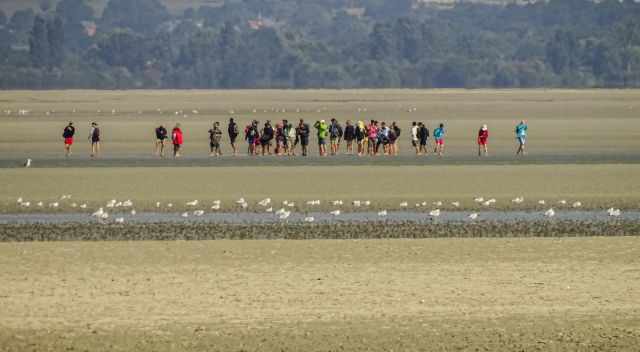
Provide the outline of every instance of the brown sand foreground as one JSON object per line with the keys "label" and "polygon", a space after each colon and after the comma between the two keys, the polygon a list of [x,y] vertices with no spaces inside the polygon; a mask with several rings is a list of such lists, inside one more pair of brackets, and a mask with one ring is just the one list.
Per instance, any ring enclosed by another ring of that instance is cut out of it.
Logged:
{"label": "brown sand foreground", "polygon": [[0,243],[0,351],[46,350],[234,350],[492,350],[596,350],[637,351],[640,341],[640,237],[541,239],[455,239],[343,241],[247,241]]}

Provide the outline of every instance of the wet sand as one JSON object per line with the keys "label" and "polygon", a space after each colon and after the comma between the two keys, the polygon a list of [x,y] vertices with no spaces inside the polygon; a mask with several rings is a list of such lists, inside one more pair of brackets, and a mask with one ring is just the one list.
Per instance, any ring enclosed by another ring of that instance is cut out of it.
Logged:
{"label": "wet sand", "polygon": [[452,239],[360,241],[248,241],[0,243],[0,349],[4,351],[43,350],[214,350],[306,350],[481,350],[502,351],[525,350],[602,350],[635,351],[640,343],[640,277],[639,237],[574,239]]}

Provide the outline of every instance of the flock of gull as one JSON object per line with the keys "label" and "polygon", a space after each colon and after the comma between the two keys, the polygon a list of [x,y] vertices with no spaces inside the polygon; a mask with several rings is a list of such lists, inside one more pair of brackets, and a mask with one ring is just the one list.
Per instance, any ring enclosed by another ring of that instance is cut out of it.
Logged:
{"label": "flock of gull", "polygon": [[[127,214],[134,218],[137,214],[133,201],[112,199],[91,213],[91,216],[103,222],[112,220],[116,223],[125,223],[125,217],[121,214]],[[257,202],[252,211],[272,214],[277,219],[285,221],[291,216],[296,206],[296,202],[284,200],[279,207],[271,198],[266,198]],[[25,200],[21,196],[17,200],[18,206],[22,208],[43,208],[56,209],[64,207],[77,209],[81,212],[89,207],[87,203],[74,202],[71,195],[66,194],[59,197],[59,200],[47,203],[41,201],[35,202]],[[372,206],[372,202],[368,200],[354,200],[347,202],[339,199],[326,202],[333,210],[329,211],[328,215],[337,218],[344,214],[343,206],[351,205],[350,209],[359,208],[367,209]],[[181,209],[191,209],[180,213],[181,218],[201,217],[205,215],[204,204],[198,200],[193,200],[185,203]],[[415,210],[425,209],[432,219],[439,218],[444,211],[440,209],[445,205],[442,201],[424,202],[415,203]],[[474,202],[479,206],[489,209],[498,202],[495,198],[475,197]],[[565,200],[560,200],[556,202],[557,207],[578,209],[582,207],[582,203],[578,201],[569,202]],[[233,210],[249,210],[250,203],[243,197],[234,202]],[[166,203],[156,202],[154,207],[162,212],[171,211],[174,207],[174,203]],[[214,200],[210,206],[210,212],[216,212],[222,210],[222,200]],[[310,210],[323,204],[322,200],[309,200],[304,203]],[[621,216],[621,210],[616,208],[610,208],[605,211],[611,217],[617,217]],[[557,214],[553,206],[541,213],[548,218],[552,218]],[[466,216],[468,220],[472,221],[480,218],[480,213],[472,212]],[[385,209],[377,211],[377,216],[383,220],[390,213]],[[510,200],[514,204],[522,204],[526,201],[521,196]],[[399,209],[405,209],[411,208],[408,201],[399,202]],[[453,200],[447,208],[460,208],[461,203]],[[307,215],[302,221],[310,223],[315,222],[315,217]],[[545,207],[549,205],[545,200],[538,200],[537,205]],[[111,216],[118,213],[118,216]]]}

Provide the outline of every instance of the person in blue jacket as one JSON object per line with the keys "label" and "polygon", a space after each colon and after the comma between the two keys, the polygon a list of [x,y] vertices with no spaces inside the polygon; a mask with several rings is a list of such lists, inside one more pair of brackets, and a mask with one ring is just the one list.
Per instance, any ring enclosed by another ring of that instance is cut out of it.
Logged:
{"label": "person in blue jacket", "polygon": [[517,140],[519,145],[517,150],[516,155],[526,155],[525,148],[527,133],[528,127],[525,120],[522,120],[516,127],[515,129],[516,139]]}

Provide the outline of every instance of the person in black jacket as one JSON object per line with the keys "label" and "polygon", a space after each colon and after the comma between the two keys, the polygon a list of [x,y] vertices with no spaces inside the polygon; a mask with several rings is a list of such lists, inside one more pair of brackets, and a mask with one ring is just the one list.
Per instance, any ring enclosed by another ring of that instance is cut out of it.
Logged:
{"label": "person in black jacket", "polygon": [[356,137],[356,131],[355,127],[350,120],[347,120],[345,128],[343,137],[346,142],[347,152],[347,154],[353,154],[353,141]]}
{"label": "person in black jacket", "polygon": [[164,156],[164,150],[165,142],[168,137],[168,133],[166,129],[162,124],[155,129],[156,142],[155,147],[155,153],[156,155],[161,157],[162,159]]}
{"label": "person in black jacket", "polygon": [[238,126],[235,122],[233,118],[229,119],[228,129],[228,133],[230,140],[230,144],[233,150],[233,155],[236,156],[237,154],[237,149],[236,140],[239,134]]}
{"label": "person in black jacket", "polygon": [[88,137],[88,138],[91,143],[91,152],[90,156],[92,159],[97,157],[100,155],[101,141],[101,132],[97,122],[92,122],[91,125],[90,133]]}
{"label": "person in black jacket", "polygon": [[270,155],[272,154],[271,151],[272,140],[274,139],[274,135],[275,133],[270,121],[268,120],[267,120],[264,126],[263,131],[260,142],[262,147],[262,155],[264,156],[265,154]]}
{"label": "person in black jacket", "polygon": [[419,154],[422,155],[422,154],[427,155],[428,153],[427,143],[429,135],[429,131],[425,124],[421,122],[418,125],[418,131],[419,145],[420,143],[419,150]]}
{"label": "person in black jacket", "polygon": [[71,154],[71,147],[73,144],[73,138],[75,134],[75,127],[73,126],[73,122],[69,122],[69,123],[64,129],[63,133],[64,143],[65,153],[65,157],[69,157]]}
{"label": "person in black jacket", "polygon": [[302,152],[302,156],[307,156],[308,152],[309,139],[310,129],[309,124],[305,123],[303,119],[300,119],[299,124],[297,130],[298,136],[301,146]]}
{"label": "person in black jacket", "polygon": [[395,138],[391,146],[394,152],[393,155],[398,155],[399,151],[399,142],[401,133],[401,129],[400,128],[394,120],[391,125],[391,131],[392,129],[395,135]]}

